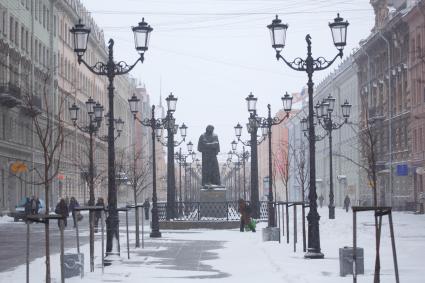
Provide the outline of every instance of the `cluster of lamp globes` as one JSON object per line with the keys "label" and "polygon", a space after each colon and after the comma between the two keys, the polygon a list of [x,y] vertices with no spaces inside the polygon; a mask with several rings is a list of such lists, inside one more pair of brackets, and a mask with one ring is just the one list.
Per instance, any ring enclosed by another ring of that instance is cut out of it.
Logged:
{"label": "cluster of lamp globes", "polygon": [[[100,128],[103,117],[104,108],[99,102],[95,102],[91,97],[86,101],[86,109],[90,119],[90,123],[88,127],[96,130]],[[77,124],[78,117],[78,113],[80,109],[74,102],[69,109],[71,121],[73,122],[74,126]],[[114,120],[115,124],[115,128],[117,131],[118,135],[120,135],[123,129],[124,121],[120,118]],[[106,125],[109,126],[109,114],[108,112],[105,116]]]}
{"label": "cluster of lamp globes", "polygon": [[[260,118],[256,115],[256,109],[257,99],[251,92],[246,99],[248,111],[251,114],[249,118],[249,122],[246,124],[248,132],[250,134],[257,129],[261,128],[262,133],[263,137],[267,136],[269,128],[271,121],[268,121],[268,119]],[[283,106],[284,111],[288,114],[292,109],[292,103],[293,97],[286,92],[284,96],[281,99]],[[237,139],[240,140],[242,132],[242,127],[239,122],[234,128]]]}
{"label": "cluster of lamp globes", "polygon": [[[314,107],[316,110],[313,116],[313,125],[315,126],[322,121],[326,122],[332,120],[331,116],[334,110],[335,103],[335,99],[330,93],[329,96],[321,101],[317,102],[317,103]],[[350,116],[351,110],[352,105],[346,100],[341,106],[341,111],[345,124]],[[307,132],[309,130],[308,119],[303,117],[301,120],[301,127],[303,132]]]}

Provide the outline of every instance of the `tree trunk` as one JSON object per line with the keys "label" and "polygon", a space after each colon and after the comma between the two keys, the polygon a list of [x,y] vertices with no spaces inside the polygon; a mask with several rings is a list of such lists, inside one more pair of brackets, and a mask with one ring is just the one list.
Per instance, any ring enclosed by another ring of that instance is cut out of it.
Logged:
{"label": "tree trunk", "polygon": [[139,214],[137,206],[137,184],[138,183],[134,182],[133,187],[134,201],[135,209],[135,213],[136,231],[136,243],[135,248],[140,247],[139,230]]}
{"label": "tree trunk", "polygon": [[[51,282],[50,261],[50,246],[49,225],[49,220],[47,219],[45,223],[45,247],[46,261],[45,260],[46,267],[46,283],[50,283]],[[44,178],[45,186],[45,204],[46,208],[45,213],[47,217],[49,214],[49,193],[50,187],[48,175],[49,167],[45,166]],[[45,157],[45,165],[48,162]]]}

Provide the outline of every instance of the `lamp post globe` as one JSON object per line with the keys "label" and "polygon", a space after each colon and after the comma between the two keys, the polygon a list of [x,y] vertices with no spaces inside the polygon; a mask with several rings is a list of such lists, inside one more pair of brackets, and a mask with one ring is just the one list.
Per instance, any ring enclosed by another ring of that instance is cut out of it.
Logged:
{"label": "lamp post globe", "polygon": [[70,30],[70,31],[73,36],[74,51],[77,55],[79,59],[83,56],[87,49],[88,39],[90,32],[90,28],[86,28],[84,24],[82,23],[80,18],[79,22]]}
{"label": "lamp post globe", "polygon": [[187,144],[187,149],[189,153],[192,153],[193,148],[193,144],[190,140]]}
{"label": "lamp post globe", "polygon": [[232,151],[236,151],[237,147],[237,143],[234,139],[231,144],[232,150]]}
{"label": "lamp post globe", "polygon": [[144,21],[144,18],[142,18],[142,22],[139,22],[137,26],[131,28],[134,34],[135,49],[142,55],[148,50],[148,47],[150,38],[150,34],[153,30],[153,29],[148,23]]}
{"label": "lamp post globe", "polygon": [[168,111],[172,112],[172,113],[176,111],[176,106],[178,98],[173,95],[172,93],[172,91],[166,99],[167,107]]}
{"label": "lamp post globe", "polygon": [[247,107],[249,112],[254,112],[256,111],[256,107],[257,99],[252,93],[251,91],[247,98],[245,99],[247,102]]}
{"label": "lamp post globe", "polygon": [[180,134],[183,139],[187,136],[187,126],[183,123],[181,127],[180,125]]}
{"label": "lamp post globe", "polygon": [[74,124],[75,124],[78,118],[78,112],[80,108],[74,103],[73,103],[71,107],[69,107],[70,114],[71,120]]}
{"label": "lamp post globe", "polygon": [[270,30],[270,31],[272,46],[276,51],[277,52],[281,52],[283,49],[285,45],[286,39],[286,32],[288,28],[288,24],[283,24],[281,20],[277,17],[279,16],[277,14],[275,20],[274,18],[271,24],[266,27]]}
{"label": "lamp post globe", "polygon": [[140,100],[134,93],[130,99],[128,99],[128,100],[130,108],[131,113],[135,116],[138,112],[138,104]]}
{"label": "lamp post globe", "polygon": [[347,120],[350,116],[351,108],[352,106],[347,100],[341,105],[343,117]]}
{"label": "lamp post globe", "polygon": [[292,109],[292,103],[293,97],[286,92],[284,96],[281,99],[283,104],[283,108],[286,113],[289,113]]}
{"label": "lamp post globe", "polygon": [[239,122],[234,128],[235,132],[235,136],[239,139],[241,137],[242,131],[242,127]]}
{"label": "lamp post globe", "polygon": [[102,121],[104,108],[98,101],[94,107],[93,106],[95,121],[100,122]]}
{"label": "lamp post globe", "polygon": [[344,48],[346,46],[347,28],[349,24],[348,21],[343,22],[345,21],[344,20],[338,13],[337,16],[332,23],[329,23],[329,27],[330,27],[334,44],[337,49],[341,52]]}
{"label": "lamp post globe", "polygon": [[90,96],[89,99],[85,102],[88,115],[92,116],[94,114],[94,110],[93,109],[96,104],[96,103]]}
{"label": "lamp post globe", "polygon": [[328,112],[333,112],[335,104],[336,98],[334,98],[330,93],[329,96],[326,98],[325,99],[326,102],[329,103],[328,110],[327,108]]}

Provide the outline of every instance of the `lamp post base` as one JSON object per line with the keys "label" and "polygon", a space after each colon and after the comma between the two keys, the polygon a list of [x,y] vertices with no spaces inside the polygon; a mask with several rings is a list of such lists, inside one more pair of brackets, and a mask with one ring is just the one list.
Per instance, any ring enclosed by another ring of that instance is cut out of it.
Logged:
{"label": "lamp post base", "polygon": [[309,259],[322,259],[324,258],[324,254],[323,253],[314,251],[309,249],[307,253],[304,256],[304,258]]}
{"label": "lamp post base", "polygon": [[336,206],[332,205],[327,206],[329,207],[329,219],[335,219],[335,207]]}
{"label": "lamp post base", "polygon": [[161,238],[161,232],[157,231],[153,231],[150,233],[150,237],[153,238]]}

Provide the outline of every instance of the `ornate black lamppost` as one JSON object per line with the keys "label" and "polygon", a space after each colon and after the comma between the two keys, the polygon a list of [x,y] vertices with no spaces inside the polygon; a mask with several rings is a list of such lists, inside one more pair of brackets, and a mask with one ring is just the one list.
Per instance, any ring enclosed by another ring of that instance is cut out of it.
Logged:
{"label": "ornate black lamppost", "polygon": [[250,155],[248,151],[245,151],[245,146],[243,146],[243,148],[242,152],[237,152],[237,143],[234,139],[231,144],[232,148],[232,154],[237,156],[238,160],[238,162],[242,162],[243,172],[243,197],[245,201],[246,199],[246,181],[245,183],[246,177],[246,167],[245,165]]}
{"label": "ornate black lamppost", "polygon": [[[347,122],[350,115],[351,105],[347,100],[341,105],[342,114],[344,118],[342,122],[338,122],[334,121],[334,115],[332,115],[336,99],[330,95],[327,98],[323,99],[321,103],[317,103],[315,107],[316,109],[316,115],[318,123],[323,127],[329,140],[329,156],[330,160],[329,165],[330,179],[329,202],[329,219],[335,219],[335,210],[334,197],[333,182],[332,149],[332,134],[333,130],[339,129]],[[307,119],[303,118],[301,121],[303,131],[306,133],[308,129]],[[315,137],[315,142],[324,138],[324,137]]]}
{"label": "ornate black lamppost", "polygon": [[[338,15],[334,22],[329,24],[332,34],[334,45],[338,49],[338,53],[331,61],[327,61],[324,57],[313,58],[311,48],[311,36],[307,34],[306,39],[307,45],[307,59],[297,58],[291,62],[286,60],[281,54],[285,44],[288,25],[282,23],[278,16],[273,20],[271,24],[267,26],[271,33],[272,45],[276,52],[276,59],[281,59],[292,69],[298,71],[306,72],[308,77],[307,87],[308,85],[309,133],[310,137],[315,137],[315,131],[313,121],[313,88],[314,84],[312,78],[314,72],[326,69],[339,57],[343,57],[343,49],[346,44],[347,26],[350,24]],[[305,256],[307,258],[322,258],[325,256],[321,253],[320,242],[319,223],[320,217],[317,211],[316,174],[315,173],[315,143],[314,138],[311,138],[309,145],[310,169],[309,212],[307,217],[308,221],[308,251]]]}
{"label": "ornate black lamppost", "polygon": [[[104,107],[98,102],[96,103],[91,97],[86,102],[86,108],[89,119],[88,125],[80,126],[77,124],[79,108],[75,103],[69,108],[71,120],[74,126],[82,132],[89,134],[89,150],[88,154],[89,162],[88,175],[87,173],[89,189],[89,197],[88,206],[95,206],[94,183],[94,136],[97,134],[102,122]],[[93,211],[90,210],[89,215],[89,223],[90,255],[90,267],[91,271],[94,271],[94,216]],[[115,120],[115,128],[117,131],[117,135],[115,139],[119,137],[122,131],[124,122],[119,118]],[[107,141],[108,137],[97,136],[101,141]]]}
{"label": "ornate black lamppost", "polygon": [[[179,165],[179,199],[178,204],[179,202],[178,209],[178,213],[180,217],[183,213],[183,203],[182,184],[182,168],[183,166],[186,174],[186,160],[189,156],[191,154],[184,154],[182,153],[182,149],[180,146],[179,151],[180,152],[175,153],[175,161],[176,159]],[[185,182],[184,180],[185,190],[186,188],[186,175],[185,177]],[[188,148],[191,148],[191,141],[189,145],[188,143]]]}
{"label": "ornate black lamppost", "polygon": [[152,154],[152,217],[152,227],[150,237],[155,238],[161,237],[161,234],[159,230],[159,221],[157,201],[157,192],[156,187],[157,183],[156,170],[156,137],[161,137],[163,128],[168,121],[165,119],[155,119],[155,105],[152,106],[151,114],[151,118],[142,120],[137,117],[137,105],[138,101],[137,97],[133,96],[130,100],[129,98],[130,109],[133,114],[134,119],[143,125],[151,128]]}
{"label": "ornate black lamppost", "polygon": [[[163,128],[167,130],[167,141],[165,144],[161,139],[161,137],[157,137],[157,139],[163,146],[167,146],[167,206],[166,215],[167,221],[175,217],[175,196],[176,192],[175,183],[174,151],[174,147],[179,146],[183,141],[184,143],[187,133],[187,127],[184,123],[179,127],[174,118],[173,114],[176,110],[176,106],[178,98],[171,93],[166,99],[167,107],[167,114],[164,120]],[[180,142],[175,141],[174,137],[177,133],[178,130],[180,130],[180,134],[182,138]],[[134,94],[130,101],[140,101]]]}
{"label": "ornate black lamppost", "polygon": [[258,117],[256,111],[256,104],[257,100],[251,92],[246,99],[247,103],[248,111],[250,114],[247,125],[247,129],[250,136],[250,140],[245,142],[240,139],[242,132],[242,127],[239,123],[234,127],[236,136],[238,141],[243,143],[242,144],[251,148],[251,187],[250,200],[252,208],[254,218],[259,218],[260,214],[259,200],[258,181],[258,155],[257,146],[265,139],[257,140],[257,133],[259,126],[260,128]]}
{"label": "ornate black lamppost", "polygon": [[[91,72],[97,75],[106,76],[109,82],[108,89],[109,120],[108,133],[108,216],[106,221],[107,227],[107,232],[106,255],[112,255],[113,242],[119,243],[119,223],[117,207],[117,194],[115,176],[115,152],[114,129],[114,76],[126,74],[132,70],[138,62],[144,62],[144,54],[148,49],[149,37],[153,29],[143,19],[138,25],[132,28],[135,40],[135,48],[139,53],[139,57],[133,65],[129,65],[122,61],[118,62],[114,61],[113,51],[114,41],[110,38],[108,48],[108,58],[107,62],[98,62],[91,66],[82,58],[87,49],[87,45],[90,33],[90,29],[80,22],[73,27],[70,31],[73,35],[74,41],[74,51],[77,55],[79,64],[83,63]],[[119,254],[119,250],[117,246],[115,254]]]}
{"label": "ornate black lamppost", "polygon": [[282,97],[283,108],[286,113],[286,115],[281,119],[277,117],[272,118],[271,113],[271,108],[270,104],[267,105],[268,111],[268,118],[260,118],[263,132],[263,136],[268,136],[268,166],[269,176],[268,180],[269,184],[268,201],[268,227],[276,227],[275,218],[275,213],[273,201],[272,165],[272,126],[277,125],[281,123],[289,117],[289,113],[292,108],[292,97],[288,93],[284,93],[286,94]]}

